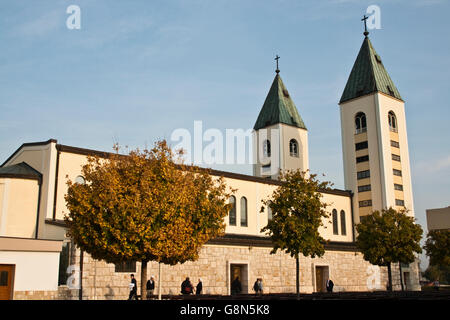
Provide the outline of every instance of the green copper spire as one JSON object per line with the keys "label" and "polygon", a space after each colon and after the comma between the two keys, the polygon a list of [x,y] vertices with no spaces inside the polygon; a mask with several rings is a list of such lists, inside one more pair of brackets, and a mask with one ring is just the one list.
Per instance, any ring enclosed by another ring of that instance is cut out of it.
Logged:
{"label": "green copper spire", "polygon": [[381,92],[391,96],[400,100],[402,100],[400,94],[389,75],[384,66],[379,55],[378,55],[373,47],[371,42],[368,37],[368,33],[366,30],[364,40],[349,77],[343,93],[339,103],[376,92]]}
{"label": "green copper spire", "polygon": [[254,130],[256,130],[279,123],[295,126],[301,128],[306,129],[302,119],[299,114],[297,109],[288,92],[279,74],[278,65],[276,75],[254,126]]}

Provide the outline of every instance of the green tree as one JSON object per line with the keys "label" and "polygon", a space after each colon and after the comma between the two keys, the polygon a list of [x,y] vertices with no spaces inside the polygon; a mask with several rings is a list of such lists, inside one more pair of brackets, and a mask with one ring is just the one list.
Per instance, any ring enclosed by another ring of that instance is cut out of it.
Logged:
{"label": "green tree", "polygon": [[449,283],[450,279],[450,230],[430,230],[427,235],[427,239],[425,243],[424,248],[426,250],[426,254],[430,259],[430,265],[428,269],[427,277],[431,280],[438,280],[442,282]]}
{"label": "green tree", "polygon": [[213,178],[207,170],[192,166],[186,166],[180,163],[180,157],[175,155],[165,141],[158,141],[152,150],[135,150],[124,156],[117,153],[104,158],[96,157],[88,157],[88,163],[81,168],[86,184],[79,184],[68,181],[68,192],[65,198],[69,212],[65,217],[69,230],[69,234],[80,249],[87,252],[94,258],[113,263],[128,261],[141,261],[141,292],[143,299],[147,277],[147,261],[154,261],[170,265],[196,260],[201,246],[211,239],[223,234],[225,229],[224,217],[228,214],[228,199],[230,195],[222,178]]}
{"label": "green tree", "polygon": [[356,227],[357,233],[356,244],[363,254],[364,259],[375,265],[382,266],[387,266],[388,270],[389,290],[392,291],[392,284],[391,263],[412,263],[415,259],[415,253],[421,253],[422,251],[419,243],[422,235],[422,229],[420,225],[414,223],[414,218],[406,215],[406,210],[398,211],[392,208],[375,211],[371,214],[364,217]]}
{"label": "green tree", "polygon": [[321,201],[322,195],[320,191],[327,188],[330,184],[329,182],[321,182],[316,179],[317,174],[310,174],[309,177],[307,172],[296,170],[290,171],[282,172],[280,178],[283,182],[274,192],[270,198],[262,201],[264,205],[261,209],[262,212],[265,206],[269,206],[272,212],[272,218],[268,223],[261,231],[268,232],[273,244],[273,248],[270,254],[275,254],[279,250],[284,251],[296,260],[296,290],[298,296],[300,291],[300,285],[299,274],[300,270],[299,259],[300,254],[314,258],[316,256],[322,256],[325,252],[323,243],[326,241],[320,236],[318,229],[323,225],[323,218],[328,217],[326,210],[327,205]]}
{"label": "green tree", "polygon": [[430,230],[427,235],[427,239],[424,248],[426,250],[426,254],[430,259],[430,265],[450,266],[450,230]]}

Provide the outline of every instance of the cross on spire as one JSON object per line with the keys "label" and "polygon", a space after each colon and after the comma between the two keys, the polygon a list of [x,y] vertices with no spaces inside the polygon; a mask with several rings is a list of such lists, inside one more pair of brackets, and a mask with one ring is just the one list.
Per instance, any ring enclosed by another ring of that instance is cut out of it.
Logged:
{"label": "cross on spire", "polygon": [[278,64],[278,61],[280,58],[277,54],[276,57],[274,60],[276,60],[276,73],[278,74],[280,72]]}
{"label": "cross on spire", "polygon": [[363,33],[367,38],[367,36],[369,33],[367,30],[367,20],[369,17],[364,14],[363,19],[360,20],[363,21],[364,21],[365,32]]}

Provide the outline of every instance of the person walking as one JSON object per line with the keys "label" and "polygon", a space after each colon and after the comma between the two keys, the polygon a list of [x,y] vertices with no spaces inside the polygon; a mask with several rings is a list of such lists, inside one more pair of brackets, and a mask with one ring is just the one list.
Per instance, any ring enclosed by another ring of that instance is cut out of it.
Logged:
{"label": "person walking", "polygon": [[327,292],[332,292],[333,290],[334,284],[332,280],[331,279],[327,279],[326,286]]}
{"label": "person walking", "polygon": [[232,295],[241,293],[242,289],[241,283],[238,276],[233,280],[233,282],[231,284],[231,293]]}
{"label": "person walking", "polygon": [[199,281],[196,287],[196,294],[199,295],[202,293],[202,281],[199,277]]}
{"label": "person walking", "polygon": [[259,278],[258,288],[259,290],[259,294],[262,295],[263,293],[263,279],[261,278]]}
{"label": "person walking", "polygon": [[155,284],[154,277],[155,276],[151,276],[149,280],[147,281],[146,286],[147,294],[146,298],[149,299],[154,295]]}
{"label": "person walking", "polygon": [[257,278],[253,286],[253,290],[255,291],[255,295],[257,295],[259,291],[259,278]]}
{"label": "person walking", "polygon": [[134,300],[132,299],[138,300],[137,293],[137,282],[135,278],[134,279],[134,274],[132,274],[130,275],[131,281],[129,285],[130,291],[128,300]]}

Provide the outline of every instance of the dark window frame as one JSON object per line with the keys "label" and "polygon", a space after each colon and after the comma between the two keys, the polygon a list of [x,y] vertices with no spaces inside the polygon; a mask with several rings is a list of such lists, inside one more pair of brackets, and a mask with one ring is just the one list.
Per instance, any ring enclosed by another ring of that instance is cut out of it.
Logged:
{"label": "dark window frame", "polygon": [[361,141],[363,142],[355,143],[355,151],[363,150],[368,148],[368,141]]}
{"label": "dark window frame", "polygon": [[248,227],[248,202],[246,197],[241,197],[240,202],[240,226],[243,227]]}
{"label": "dark window frame", "polygon": [[372,205],[372,201],[371,199],[369,200],[365,200],[359,201],[359,207],[371,207]]}
{"label": "dark window frame", "polygon": [[366,162],[369,161],[369,155],[365,155],[363,156],[357,157],[356,159],[356,163]]}
{"label": "dark window frame", "polygon": [[358,186],[358,192],[364,192],[371,191],[371,185],[370,184],[366,185]]}
{"label": "dark window frame", "polygon": [[358,171],[357,174],[357,180],[365,179],[366,178],[370,178],[370,170],[366,170],[362,171]]}
{"label": "dark window frame", "polygon": [[333,209],[332,212],[332,217],[333,231],[333,235],[339,235],[339,231],[338,220],[337,210],[335,209]]}
{"label": "dark window frame", "polygon": [[341,231],[341,235],[345,235],[347,234],[346,231],[346,219],[345,212],[346,211],[342,210],[340,212]]}
{"label": "dark window frame", "polygon": [[229,204],[233,204],[232,205],[228,214],[229,216],[229,225],[232,226],[236,226],[237,222],[236,205],[236,198],[235,196],[231,196],[229,200]]}

